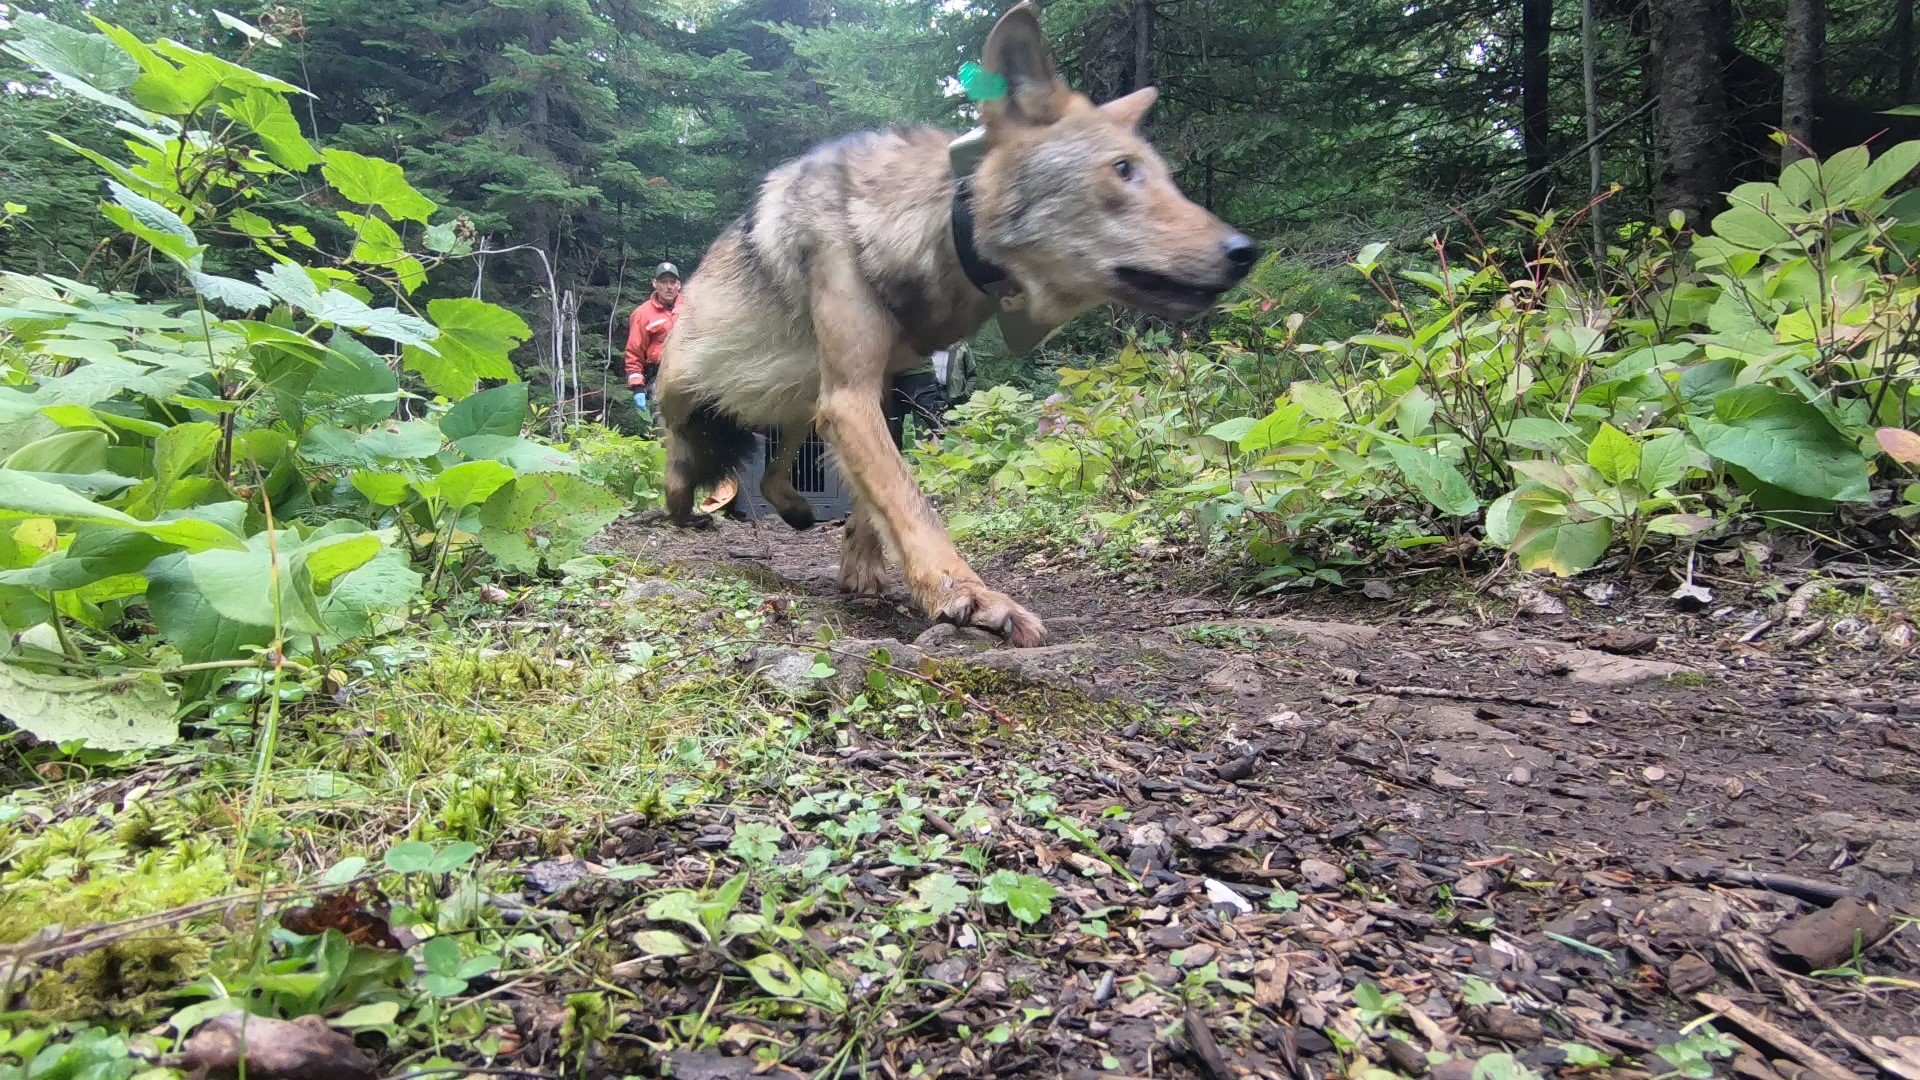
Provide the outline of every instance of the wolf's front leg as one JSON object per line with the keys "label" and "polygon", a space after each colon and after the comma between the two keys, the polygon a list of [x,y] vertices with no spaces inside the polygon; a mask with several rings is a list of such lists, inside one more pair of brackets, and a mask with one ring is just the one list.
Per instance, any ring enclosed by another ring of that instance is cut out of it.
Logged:
{"label": "wolf's front leg", "polygon": [[[956,551],[936,513],[919,490],[887,431],[877,386],[862,388],[843,386],[827,390],[820,409],[820,431],[834,445],[862,503],[883,520],[898,549],[907,583],[917,605],[934,619],[979,627],[1000,635],[1019,648],[1043,643],[1046,631],[1041,620],[1006,595],[986,586]],[[842,554],[866,560],[863,538],[856,533]],[[856,579],[867,575],[868,565],[854,567]],[[853,528],[864,524],[856,512]],[[846,581],[848,568],[843,564],[842,579]]]}

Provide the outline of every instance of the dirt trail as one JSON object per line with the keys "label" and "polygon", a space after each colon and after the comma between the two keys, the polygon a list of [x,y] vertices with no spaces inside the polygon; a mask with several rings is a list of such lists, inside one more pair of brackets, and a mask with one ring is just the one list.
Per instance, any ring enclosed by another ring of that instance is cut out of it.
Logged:
{"label": "dirt trail", "polygon": [[[1540,1071],[1569,1065],[1564,1043],[1579,1043],[1665,1074],[1685,1023],[1726,999],[1759,1015],[1713,1023],[1759,1050],[1741,1052],[1738,1071],[1758,1080],[1837,1070],[1919,1076],[1890,1039],[1920,1033],[1920,947],[1912,917],[1920,839],[1920,681],[1910,654],[1741,641],[1726,622],[1623,590],[1600,618],[1487,618],[1464,606],[1361,602],[1338,609],[1307,600],[1236,604],[1119,585],[1085,570],[1034,560],[975,568],[1048,620],[1050,644],[1021,651],[927,624],[899,603],[845,599],[833,592],[838,532],[728,523],[699,534],[626,522],[601,543],[661,564],[758,569],[799,615],[831,622],[852,639],[889,638],[1090,697],[1121,700],[1185,725],[1173,739],[1143,729],[1085,731],[1023,755],[1064,807],[1101,822],[1100,847],[1140,881],[1134,888],[1040,832],[1026,857],[1084,913],[1101,911],[1114,930],[1104,940],[1063,925],[1049,942],[1036,932],[1000,959],[959,948],[933,950],[946,975],[992,973],[902,1044],[943,1075],[1309,1076],[1339,1068],[1327,1031],[1341,1032],[1396,1071],[1466,1077],[1471,1056],[1504,1049]],[[872,742],[849,753],[875,775],[925,776],[928,749]],[[989,1048],[957,1034],[1036,1003],[1049,1011],[1028,1036]],[[1249,992],[1213,996],[1213,1012],[1187,1010],[1180,989],[1207,962]],[[1404,995],[1379,1017],[1352,1007],[1359,982]],[[1802,930],[1844,958],[1808,960],[1786,951]],[[1851,966],[1854,925],[1870,934],[1856,972],[1812,978],[1805,970]],[[955,778],[989,766],[950,754]]]}

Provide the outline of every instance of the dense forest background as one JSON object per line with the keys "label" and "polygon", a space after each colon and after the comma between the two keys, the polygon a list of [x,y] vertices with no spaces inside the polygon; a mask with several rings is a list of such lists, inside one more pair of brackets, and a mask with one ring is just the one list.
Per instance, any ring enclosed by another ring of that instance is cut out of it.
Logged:
{"label": "dense forest background", "polygon": [[[1267,284],[1312,289],[1311,270],[1340,265],[1368,240],[1417,241],[1436,229],[1494,228],[1511,209],[1574,211],[1609,192],[1592,216],[1606,236],[1677,210],[1709,216],[1732,183],[1767,176],[1797,144],[1776,138],[1782,128],[1823,155],[1856,143],[1912,137],[1916,121],[1883,111],[1915,100],[1914,0],[1762,0],[1735,8],[1728,0],[1442,0],[1335,5],[1265,0],[1055,0],[1044,13],[1070,82],[1101,100],[1151,82],[1163,91],[1149,131],[1195,197],[1281,252]],[[475,263],[477,282],[440,274],[428,289],[440,295],[474,288],[521,313],[537,331],[517,362],[534,372],[565,352],[591,394],[622,340],[624,315],[645,293],[645,268],[663,257],[691,267],[768,167],[815,141],[862,126],[921,121],[960,131],[970,122],[952,73],[976,54],[998,9],[950,0],[320,0],[236,11],[285,41],[248,62],[311,91],[295,112],[310,139],[401,162],[423,193],[468,212],[474,234],[502,254]],[[110,112],[72,94],[46,94],[43,75],[0,55],[0,79],[10,88],[0,122],[0,192],[28,211],[0,241],[5,268],[85,277],[104,262],[113,241],[88,164],[44,136],[48,130],[101,150],[118,143]],[[196,7],[156,0],[53,0],[34,9],[71,26],[89,15],[230,56],[247,42]],[[281,183],[281,211],[326,238],[346,231],[316,178]]]}

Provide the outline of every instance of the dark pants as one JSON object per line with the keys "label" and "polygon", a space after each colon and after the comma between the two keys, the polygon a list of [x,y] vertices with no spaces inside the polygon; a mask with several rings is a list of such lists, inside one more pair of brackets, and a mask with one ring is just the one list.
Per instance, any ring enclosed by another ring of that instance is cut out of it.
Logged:
{"label": "dark pants", "polygon": [[941,431],[945,425],[943,415],[951,406],[943,385],[932,372],[921,371],[908,373],[897,378],[883,401],[883,411],[886,416],[890,434],[897,448],[904,451],[904,419],[910,413],[914,416],[917,431],[921,433]]}

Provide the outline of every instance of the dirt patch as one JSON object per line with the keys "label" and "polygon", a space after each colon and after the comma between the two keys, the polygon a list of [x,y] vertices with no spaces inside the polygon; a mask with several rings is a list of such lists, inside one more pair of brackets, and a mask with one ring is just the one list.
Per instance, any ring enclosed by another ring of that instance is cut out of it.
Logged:
{"label": "dirt patch", "polygon": [[[910,1028],[880,1054],[898,1076],[917,1066],[928,1075],[1326,1076],[1356,1051],[1404,1074],[1455,1075],[1460,1059],[1507,1051],[1528,1068],[1592,1070],[1588,1052],[1669,1072],[1693,1052],[1724,1074],[1736,1065],[1681,1033],[1688,1020],[1714,1008],[1716,1030],[1739,1037],[1738,1071],[1757,1080],[1894,1066],[1920,1000],[1920,955],[1912,923],[1920,834],[1920,683],[1911,654],[1760,639],[1737,617],[1621,594],[1606,607],[1541,618],[1484,614],[1471,596],[1452,606],[1168,596],[1083,574],[983,565],[982,574],[1049,622],[1051,644],[1017,651],[951,629],[934,632],[901,601],[850,600],[834,594],[837,532],[727,523],[703,533],[619,525],[600,544],[660,563],[748,574],[792,603],[799,625],[825,620],[850,637],[915,642],[939,662],[977,666],[1131,705],[1170,728],[1075,726],[1072,738],[1021,751],[1020,766],[1048,779],[1049,798],[1099,826],[1086,838],[1011,821],[989,843],[1063,894],[1051,927],[921,950],[931,985],[894,1016]],[[1003,764],[984,750],[871,740],[855,730],[848,750],[872,783],[992,791]],[[1847,934],[1835,902],[1858,903],[1876,933],[1843,949],[1847,971],[1808,975],[1773,935]],[[899,898],[875,873],[871,903]],[[1045,732],[1046,715],[1019,715],[1016,721]]]}

